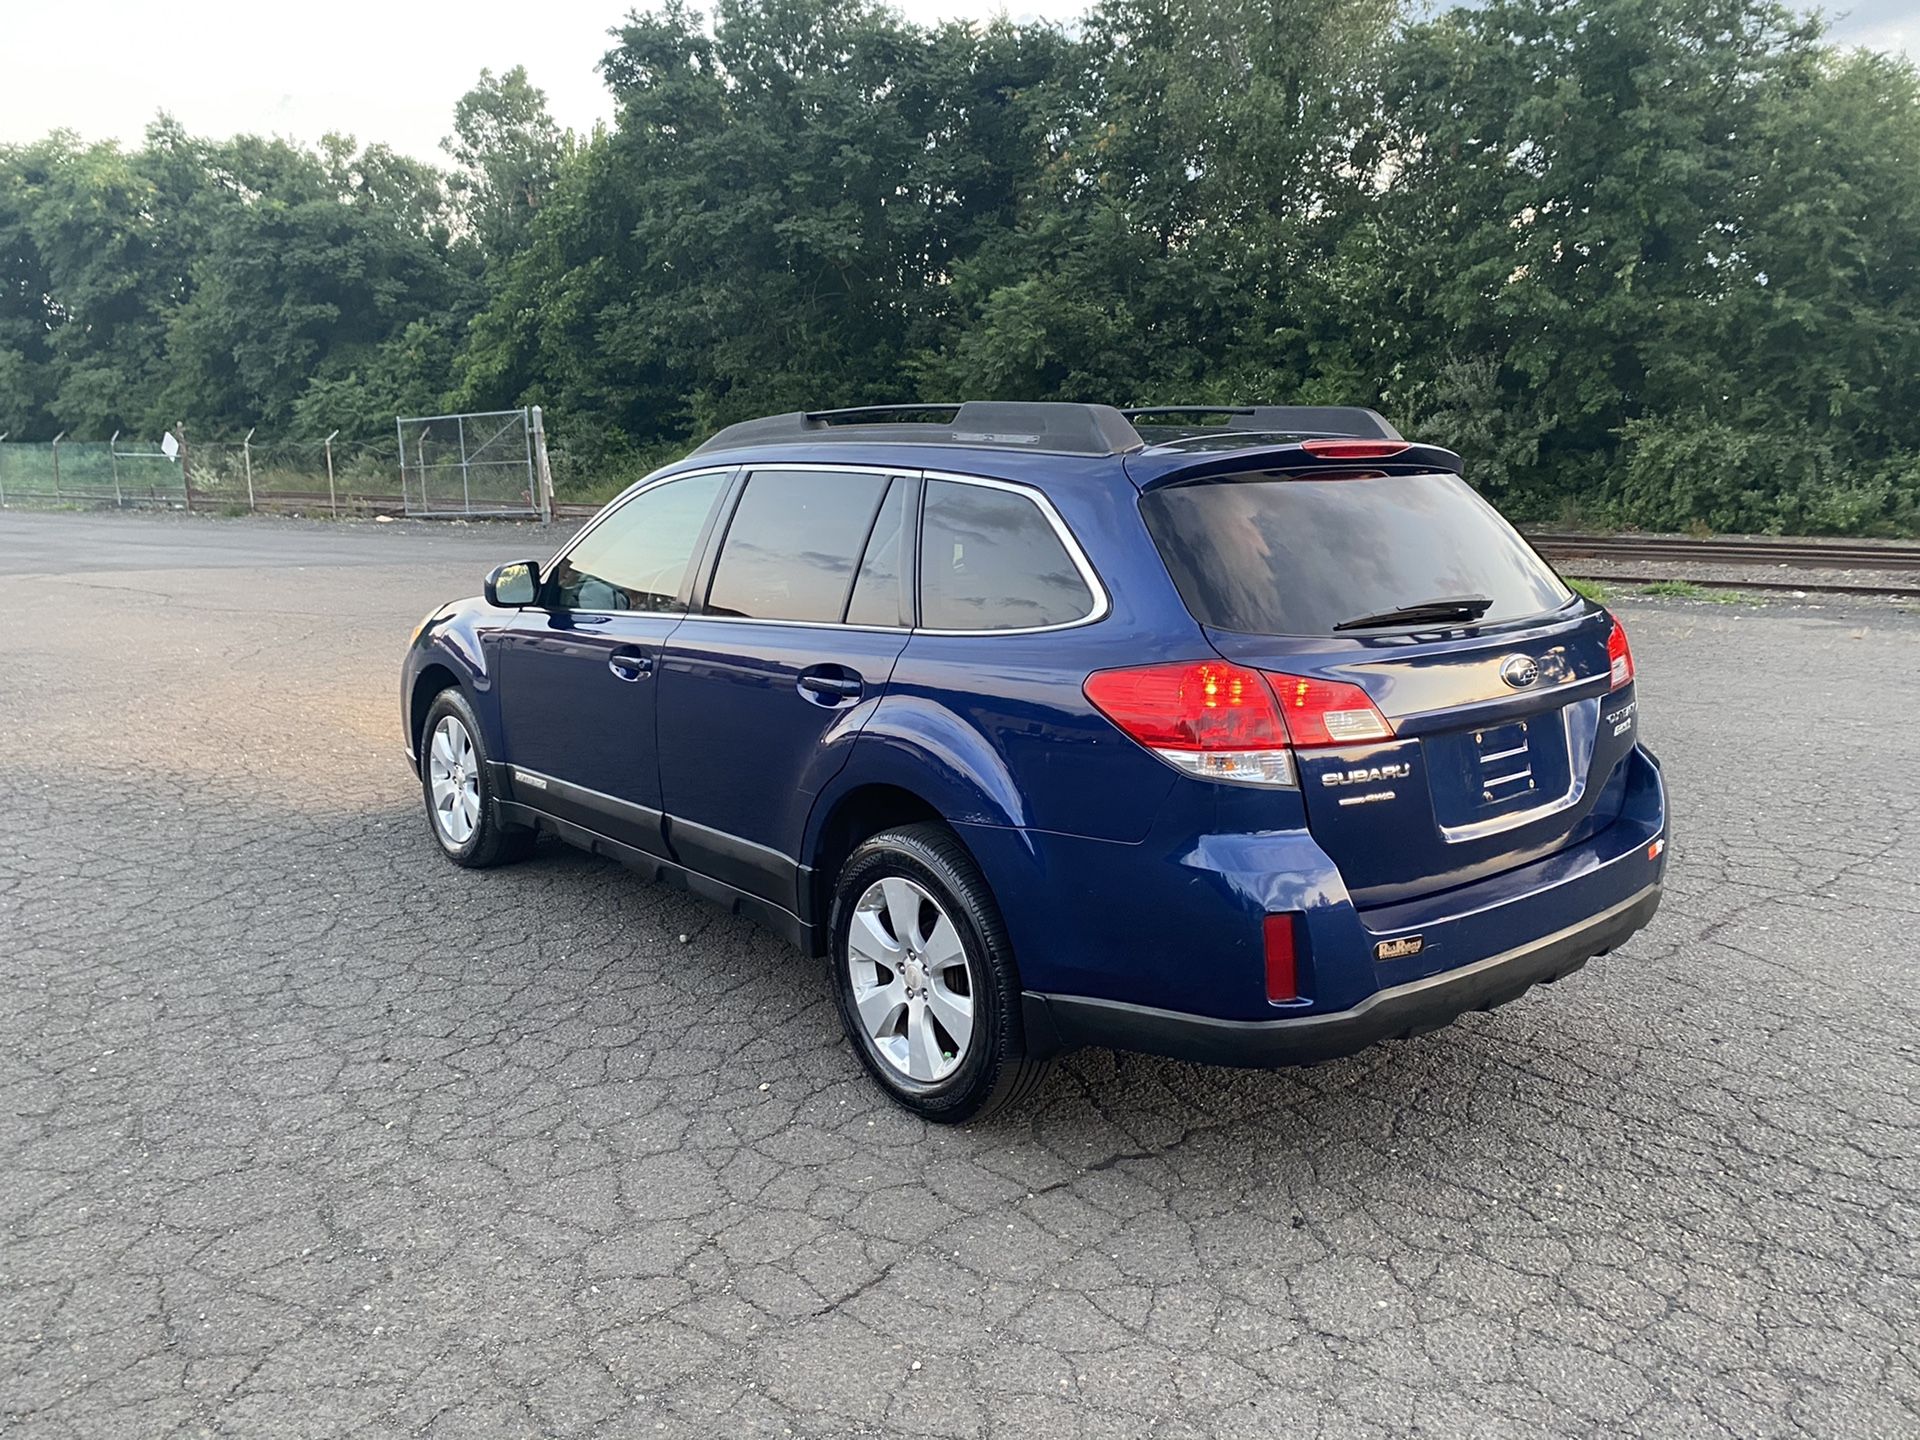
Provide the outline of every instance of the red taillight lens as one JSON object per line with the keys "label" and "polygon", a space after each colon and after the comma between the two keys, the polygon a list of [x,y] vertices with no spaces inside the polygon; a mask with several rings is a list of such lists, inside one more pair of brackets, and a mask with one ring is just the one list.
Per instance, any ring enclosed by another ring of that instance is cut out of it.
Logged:
{"label": "red taillight lens", "polygon": [[1616,690],[1632,682],[1635,674],[1633,659],[1625,630],[1617,617],[1611,617],[1612,625],[1608,640],[1608,653],[1610,665],[1611,689]]}
{"label": "red taillight lens", "polygon": [[1263,923],[1267,995],[1268,1001],[1277,1003],[1299,999],[1297,948],[1297,915],[1292,913],[1266,914]]}
{"label": "red taillight lens", "polygon": [[1301,443],[1301,449],[1320,458],[1352,459],[1385,458],[1401,454],[1410,448],[1409,442],[1362,439],[1327,438],[1306,440]]}
{"label": "red taillight lens", "polygon": [[1088,700],[1128,736],[1182,770],[1194,775],[1261,785],[1292,785],[1293,774],[1287,734],[1265,678],[1258,671],[1219,660],[1175,663],[1099,672],[1089,676],[1083,687]]}
{"label": "red taillight lens", "polygon": [[1393,738],[1394,729],[1363,689],[1354,684],[1273,673],[1267,675],[1278,701],[1282,720],[1295,748],[1313,748],[1343,745]]}
{"label": "red taillight lens", "polygon": [[1152,748],[1199,750],[1287,745],[1287,734],[1278,719],[1273,697],[1260,672],[1221,661],[1201,661],[1100,672],[1090,675],[1084,687],[1087,698],[1134,739]]}

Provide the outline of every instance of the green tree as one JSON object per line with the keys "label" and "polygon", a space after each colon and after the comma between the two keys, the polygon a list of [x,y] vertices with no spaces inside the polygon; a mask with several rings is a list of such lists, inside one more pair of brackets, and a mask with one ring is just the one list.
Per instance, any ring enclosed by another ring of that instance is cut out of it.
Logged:
{"label": "green tree", "polygon": [[441,143],[456,166],[449,183],[487,255],[496,261],[512,255],[525,245],[534,217],[547,202],[571,147],[571,136],[562,134],[548,112],[545,94],[529,82],[524,66],[517,66],[497,77],[484,68],[476,85],[457,101],[453,120],[454,134]]}
{"label": "green tree", "polygon": [[429,168],[375,145],[360,152],[344,137],[329,137],[318,154],[281,142],[242,137],[211,155],[211,171],[224,196],[208,223],[205,247],[194,266],[192,295],[171,317],[167,400],[177,412],[215,430],[235,431],[254,426],[331,430],[315,404],[299,405],[306,390],[355,380],[361,386],[394,370],[382,347],[407,342],[408,327],[423,323],[453,334],[478,302],[477,259],[458,250],[439,177]]}

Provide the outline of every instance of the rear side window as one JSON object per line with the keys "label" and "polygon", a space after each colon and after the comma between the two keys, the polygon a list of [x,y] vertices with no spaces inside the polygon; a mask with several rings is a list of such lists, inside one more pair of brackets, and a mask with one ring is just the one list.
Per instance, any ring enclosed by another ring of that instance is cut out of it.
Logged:
{"label": "rear side window", "polygon": [[684,608],[679,597],[695,548],[727,475],[708,473],[660,483],[632,498],[591,529],[557,565],[547,583],[548,602],[560,609],[595,611],[677,611]]}
{"label": "rear side window", "polygon": [[751,475],[726,533],[708,595],[708,613],[760,619],[837,622],[843,617],[854,577],[889,478],[866,473],[768,470]]}
{"label": "rear side window", "polygon": [[1459,478],[1445,473],[1330,480],[1299,480],[1254,476],[1174,486],[1146,494],[1140,502],[1148,527],[1188,608],[1202,624],[1240,632],[1295,635],[1331,635],[1342,622],[1430,600],[1478,595],[1492,601],[1477,623],[1527,618],[1557,609],[1572,595],[1502,517]]}
{"label": "rear side window", "polygon": [[892,480],[871,531],[845,616],[849,624],[892,627],[911,622],[902,614],[903,587],[902,568],[907,482],[901,479]]}
{"label": "rear side window", "polygon": [[1005,630],[1064,624],[1087,618],[1095,608],[1093,593],[1044,513],[1032,500],[1014,491],[933,479],[926,484],[919,569],[921,626],[933,630]]}

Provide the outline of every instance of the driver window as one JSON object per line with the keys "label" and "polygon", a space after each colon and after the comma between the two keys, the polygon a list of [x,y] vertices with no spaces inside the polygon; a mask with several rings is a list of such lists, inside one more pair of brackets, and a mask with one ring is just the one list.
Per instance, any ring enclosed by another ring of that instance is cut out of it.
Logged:
{"label": "driver window", "polygon": [[629,501],[589,532],[555,567],[549,579],[552,607],[565,610],[675,612],[683,609],[679,595],[705,522],[728,476],[723,473],[707,473],[661,483]]}

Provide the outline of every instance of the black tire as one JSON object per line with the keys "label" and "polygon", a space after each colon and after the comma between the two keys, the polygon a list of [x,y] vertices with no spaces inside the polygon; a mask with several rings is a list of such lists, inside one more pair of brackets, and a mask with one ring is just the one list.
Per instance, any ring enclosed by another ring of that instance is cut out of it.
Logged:
{"label": "black tire", "polygon": [[[835,998],[850,1042],[871,1075],[895,1102],[931,1121],[952,1124],[983,1117],[1027,1098],[1039,1088],[1051,1064],[1025,1056],[1019,976],[1000,912],[982,875],[955,835],[943,825],[925,822],[882,832],[863,842],[848,858],[836,882],[830,925],[830,962]],[[959,1066],[949,1076],[926,1083],[915,1081],[882,1054],[858,1014],[848,939],[862,895],[877,881],[897,876],[910,880],[926,892],[954,924],[965,952],[972,991],[973,1032]]]}
{"label": "black tire", "polygon": [[[454,863],[466,868],[485,868],[524,858],[532,851],[536,833],[527,827],[504,825],[499,818],[495,802],[497,798],[483,732],[470,704],[458,688],[449,688],[436,695],[421,728],[419,770],[427,827],[441,852]],[[438,726],[450,716],[467,732],[477,766],[478,812],[471,833],[456,842],[436,816],[433,789],[433,764],[429,752]]]}

